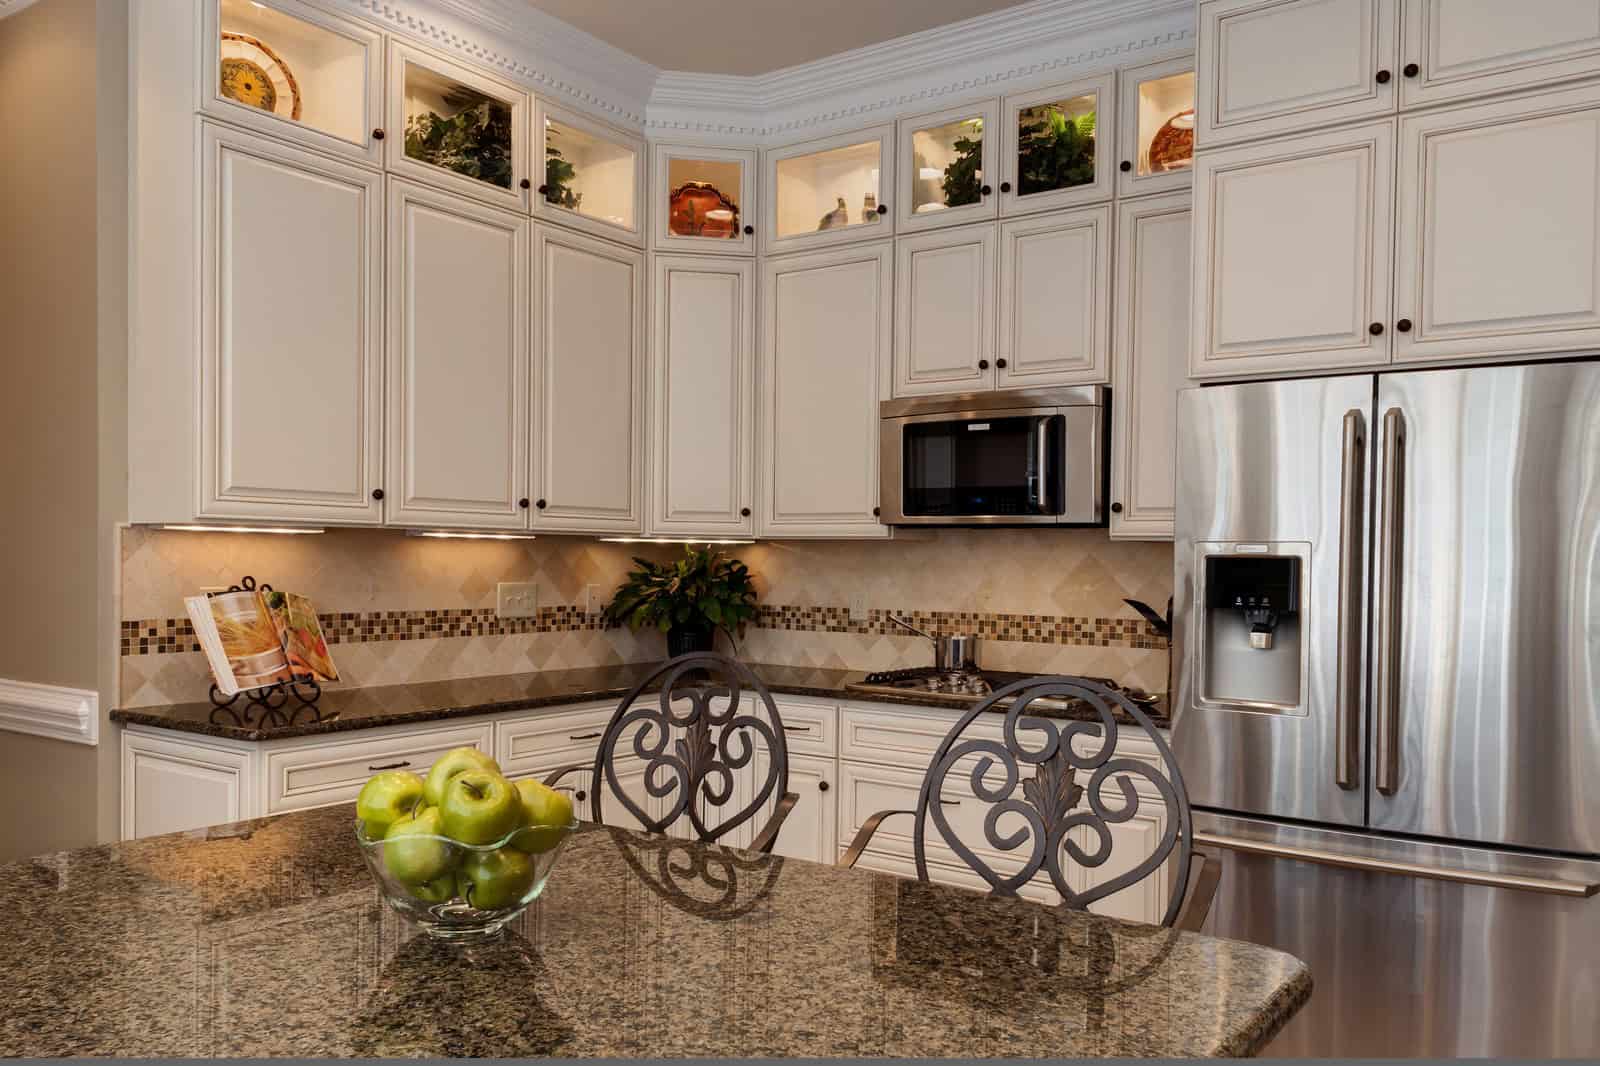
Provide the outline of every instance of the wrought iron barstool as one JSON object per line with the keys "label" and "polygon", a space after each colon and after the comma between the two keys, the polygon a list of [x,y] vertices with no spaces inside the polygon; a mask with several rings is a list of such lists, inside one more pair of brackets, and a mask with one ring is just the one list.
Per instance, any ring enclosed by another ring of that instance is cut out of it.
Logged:
{"label": "wrought iron barstool", "polygon": [[[769,691],[743,663],[714,653],[691,653],[667,661],[628,693],[610,720],[593,758],[590,804],[592,821],[602,822],[602,800],[606,791],[649,832],[663,832],[681,818],[687,818],[698,840],[710,844],[754,818],[774,795],[780,797],[770,817],[748,847],[751,851],[770,852],[785,819],[800,798],[789,790],[787,749],[780,715]],[[642,760],[644,788],[650,797],[668,800],[662,816],[653,817],[621,785],[616,766],[619,756]],[[760,766],[752,735],[761,741],[767,754],[766,767],[756,780],[750,801],[713,825],[710,813],[734,802],[738,772],[747,768],[754,775]],[[742,709],[746,689],[759,698],[765,718]],[[551,786],[584,765],[562,767],[544,779]],[[659,691],[639,699],[659,682]],[[686,702],[688,707],[680,713],[673,706]]]}
{"label": "wrought iron barstool", "polygon": [[[915,810],[878,811],[866,820],[839,863],[852,867],[884,819],[904,813],[915,816],[913,843],[918,879],[928,881],[927,829],[930,822],[944,844],[998,896],[1013,896],[1043,869],[1067,908],[1080,909],[1157,873],[1176,849],[1175,876],[1163,925],[1197,931],[1209,912],[1220,874],[1220,862],[1194,850],[1190,805],[1178,766],[1167,743],[1141,708],[1118,692],[1084,678],[1057,676],[1027,679],[1002,688],[962,715],[936,750],[921,785]],[[1134,788],[1133,779],[1142,779],[1166,812],[1163,836],[1149,856],[1125,872],[1079,892],[1069,886],[1063,863],[1064,855],[1083,868],[1101,867],[1114,851],[1111,826],[1131,820],[1149,799]],[[971,794],[989,806],[982,827],[990,854],[1011,854],[1025,848],[1026,859],[1013,873],[1002,875],[963,840],[947,815],[943,787],[963,760],[975,759],[967,784]],[[1120,713],[1154,742],[1161,766],[1134,757],[1116,757]],[[1051,717],[1047,705],[1029,710],[1038,701],[1080,701],[1093,709],[1097,720],[1075,721]],[[998,739],[965,736],[972,723],[1009,700]],[[1089,833],[1088,847],[1072,833],[1081,826]],[[1003,831],[1000,822],[1009,815],[1022,821]]]}

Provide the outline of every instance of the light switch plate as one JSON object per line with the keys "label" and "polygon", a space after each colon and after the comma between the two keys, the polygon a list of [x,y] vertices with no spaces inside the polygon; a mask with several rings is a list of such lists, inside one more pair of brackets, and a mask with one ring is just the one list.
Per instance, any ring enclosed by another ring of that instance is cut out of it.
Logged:
{"label": "light switch plate", "polygon": [[850,595],[849,604],[849,620],[853,622],[862,622],[867,621],[868,617],[866,594],[857,590]]}
{"label": "light switch plate", "polygon": [[584,589],[584,596],[582,605],[585,615],[598,615],[602,611],[604,604],[604,596],[601,586],[597,584],[587,584]]}
{"label": "light switch plate", "polygon": [[496,617],[501,618],[531,618],[537,614],[538,604],[538,586],[534,583],[524,583],[502,582],[497,584]]}

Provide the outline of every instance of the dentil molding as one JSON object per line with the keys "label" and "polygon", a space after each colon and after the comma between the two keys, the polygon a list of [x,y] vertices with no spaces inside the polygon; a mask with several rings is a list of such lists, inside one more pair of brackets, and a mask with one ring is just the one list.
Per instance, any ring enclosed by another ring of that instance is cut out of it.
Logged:
{"label": "dentil molding", "polygon": [[98,696],[96,691],[0,679],[0,729],[91,745],[97,744],[99,723]]}

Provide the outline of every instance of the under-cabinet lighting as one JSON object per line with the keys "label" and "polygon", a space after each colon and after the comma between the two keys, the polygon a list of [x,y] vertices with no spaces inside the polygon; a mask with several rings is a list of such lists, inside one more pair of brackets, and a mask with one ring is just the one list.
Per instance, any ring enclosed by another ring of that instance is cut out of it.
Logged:
{"label": "under-cabinet lighting", "polygon": [[324,533],[325,529],[309,527],[289,527],[187,524],[166,524],[161,526],[162,530],[216,533],[272,534],[279,535],[311,535]]}
{"label": "under-cabinet lighting", "polygon": [[441,539],[488,540],[504,541],[537,539],[535,534],[525,533],[496,533],[440,530],[406,530],[406,536]]}
{"label": "under-cabinet lighting", "polygon": [[633,543],[660,544],[750,545],[756,542],[753,538],[677,538],[655,537],[635,537],[619,536],[617,537],[600,537],[596,539],[602,542],[631,544]]}

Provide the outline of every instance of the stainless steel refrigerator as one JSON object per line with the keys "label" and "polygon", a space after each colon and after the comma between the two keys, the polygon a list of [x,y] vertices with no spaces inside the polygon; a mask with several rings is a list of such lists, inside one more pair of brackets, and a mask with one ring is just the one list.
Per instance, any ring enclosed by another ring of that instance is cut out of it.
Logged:
{"label": "stainless steel refrigerator", "polygon": [[1173,745],[1196,809],[1197,840],[1225,861],[1209,932],[1278,946],[1307,961],[1316,986],[1310,1003],[1267,1053],[1357,1056],[1600,1055],[1600,697],[1600,362],[1581,362],[1374,374],[1201,388],[1180,396],[1175,554]]}

